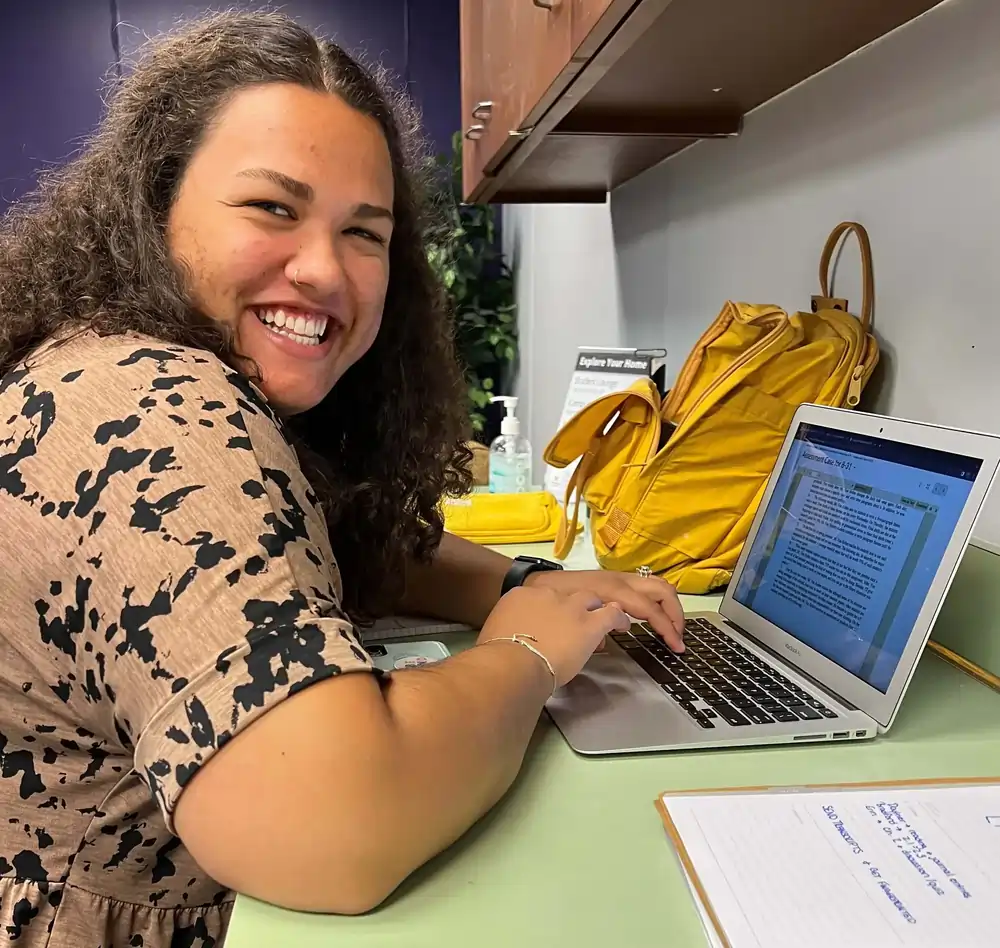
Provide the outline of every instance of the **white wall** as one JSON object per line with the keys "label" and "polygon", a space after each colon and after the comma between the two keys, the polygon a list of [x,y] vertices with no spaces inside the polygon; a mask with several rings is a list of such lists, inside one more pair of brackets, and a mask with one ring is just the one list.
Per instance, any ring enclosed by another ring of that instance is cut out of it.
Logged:
{"label": "white wall", "polygon": [[[608,251],[602,230],[582,236],[558,210],[541,207],[523,210],[535,231],[584,250],[595,273],[617,273],[620,310],[605,331],[621,345],[667,345],[673,372],[727,298],[777,303],[789,309],[806,308],[816,287],[817,258],[829,230],[840,220],[857,219],[867,226],[872,240],[876,274],[876,324],[885,363],[869,393],[868,407],[902,416],[1000,432],[1000,323],[994,277],[1000,258],[1000,6],[997,0],[952,0],[749,115],[739,139],[703,142],[615,191],[611,200],[615,252]],[[591,322],[584,333],[546,309],[528,282],[522,302],[531,340],[544,334],[547,351],[529,351],[523,385],[540,420],[558,416],[562,395],[555,384],[541,384],[539,360],[566,363],[570,350],[601,330]],[[836,293],[860,304],[854,246],[842,255]],[[996,493],[977,532],[986,541],[1000,542],[1000,491]],[[562,273],[545,272],[548,288],[573,283],[581,267],[575,257]],[[529,273],[554,256],[550,246],[532,255]],[[596,260],[602,250],[613,259]]]}
{"label": "white wall", "polygon": [[533,480],[540,485],[543,470],[541,454],[556,431],[575,360],[577,346],[620,346],[620,307],[616,263],[609,205],[580,205],[509,206],[504,209],[504,246],[515,268],[517,298],[519,306],[520,361],[516,387],[523,430],[534,448]]}

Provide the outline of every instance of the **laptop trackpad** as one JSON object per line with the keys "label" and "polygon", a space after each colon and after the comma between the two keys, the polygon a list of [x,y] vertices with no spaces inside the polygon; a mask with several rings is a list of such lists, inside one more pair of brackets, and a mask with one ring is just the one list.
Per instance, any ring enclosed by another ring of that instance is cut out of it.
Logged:
{"label": "laptop trackpad", "polygon": [[572,747],[582,753],[623,752],[679,743],[684,745],[697,737],[705,738],[702,731],[661,689],[658,685],[616,646],[609,643],[607,651],[593,655],[580,674],[550,699],[546,706],[551,717]]}

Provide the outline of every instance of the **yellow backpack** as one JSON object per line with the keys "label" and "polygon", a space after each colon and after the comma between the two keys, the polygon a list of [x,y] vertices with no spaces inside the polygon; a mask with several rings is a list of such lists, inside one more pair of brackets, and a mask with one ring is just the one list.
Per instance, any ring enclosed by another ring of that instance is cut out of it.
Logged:
{"label": "yellow backpack", "polygon": [[[575,539],[581,498],[588,504],[595,555],[604,568],[631,571],[646,566],[685,593],[701,594],[728,583],[795,409],[802,403],[855,407],[878,361],[878,345],[870,330],[873,301],[872,259],[867,233],[859,223],[846,222],[833,229],[819,263],[821,296],[813,298],[813,311],[788,314],[776,306],[728,302],[689,355],[673,388],[663,400],[651,379],[640,379],[628,389],[599,398],[568,421],[545,448],[545,462],[561,468],[581,459],[569,482],[554,555],[565,559]],[[861,320],[847,312],[847,301],[830,297],[828,274],[833,254],[842,236],[854,233],[861,247],[864,283]]]}

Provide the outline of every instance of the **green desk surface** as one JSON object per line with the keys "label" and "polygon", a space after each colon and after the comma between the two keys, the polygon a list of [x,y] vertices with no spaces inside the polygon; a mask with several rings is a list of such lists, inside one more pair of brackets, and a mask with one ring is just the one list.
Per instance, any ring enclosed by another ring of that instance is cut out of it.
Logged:
{"label": "green desk surface", "polygon": [[[869,742],[659,754],[593,760],[574,755],[546,716],[541,719],[518,781],[501,803],[446,852],[416,873],[384,906],[364,917],[336,917],[291,913],[241,896],[237,899],[226,947],[287,946],[310,948],[446,948],[450,946],[538,948],[602,948],[613,943],[635,948],[705,948],[707,943],[699,917],[652,802],[661,791],[683,789],[1000,774],[1000,696],[928,653],[923,659],[890,734]],[[570,564],[584,568],[591,563],[586,549],[575,550]],[[686,609],[713,607],[718,600],[685,598]],[[456,649],[466,645],[470,636],[441,637]]]}

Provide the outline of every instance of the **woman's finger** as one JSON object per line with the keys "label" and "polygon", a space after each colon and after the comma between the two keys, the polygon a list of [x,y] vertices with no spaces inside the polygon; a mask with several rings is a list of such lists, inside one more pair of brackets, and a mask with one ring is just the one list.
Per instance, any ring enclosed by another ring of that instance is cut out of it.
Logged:
{"label": "woman's finger", "polygon": [[685,623],[685,615],[674,587],[665,581],[656,577],[638,579],[643,593],[658,601],[678,633],[683,634]]}
{"label": "woman's finger", "polygon": [[619,595],[618,600],[626,613],[634,618],[647,622],[656,634],[676,653],[684,650],[683,638],[670,617],[658,601],[630,587],[627,595]]}

